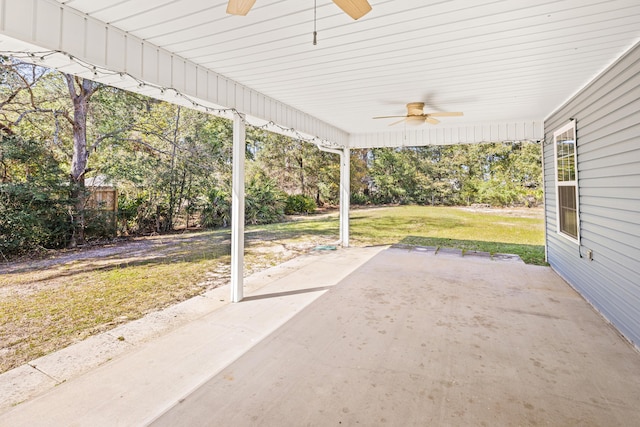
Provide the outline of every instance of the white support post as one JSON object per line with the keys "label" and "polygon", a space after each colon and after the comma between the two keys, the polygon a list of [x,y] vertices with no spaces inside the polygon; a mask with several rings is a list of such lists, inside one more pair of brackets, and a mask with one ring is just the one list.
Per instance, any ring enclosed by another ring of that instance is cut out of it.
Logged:
{"label": "white support post", "polygon": [[231,302],[240,302],[243,298],[244,247],[245,200],[245,165],[246,133],[245,124],[242,118],[238,113],[234,113],[233,132],[232,185],[232,207],[231,230]]}
{"label": "white support post", "polygon": [[343,248],[349,248],[349,204],[351,201],[351,155],[348,148],[344,148],[342,151],[324,147],[318,144],[319,151],[325,151],[328,153],[333,153],[340,156],[340,242]]}
{"label": "white support post", "polygon": [[349,246],[349,219],[350,197],[350,149],[345,147],[342,151],[335,149],[327,148],[319,145],[318,148],[323,151],[340,155],[340,190],[339,195],[340,199],[340,224],[339,228],[341,245],[345,248]]}
{"label": "white support post", "polygon": [[350,197],[350,148],[344,148],[340,158],[341,165],[340,166],[340,239],[344,248],[349,247],[349,219]]}

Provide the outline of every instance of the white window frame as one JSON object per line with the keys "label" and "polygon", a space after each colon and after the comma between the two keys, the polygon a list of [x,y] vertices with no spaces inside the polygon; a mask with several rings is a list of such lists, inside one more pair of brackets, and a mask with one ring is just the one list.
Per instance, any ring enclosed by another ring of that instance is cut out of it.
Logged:
{"label": "white window frame", "polygon": [[[556,213],[557,233],[575,243],[580,244],[580,211],[579,206],[578,175],[577,148],[577,141],[576,124],[575,119],[571,121],[554,132],[553,138],[554,150],[555,189],[556,191]],[[572,157],[573,163],[573,179],[561,179],[560,174],[560,169],[558,166],[558,138],[569,131],[573,131],[573,153]],[[562,220],[563,211],[560,204],[560,187],[573,187],[575,192],[575,210],[576,236],[571,235],[562,229]]]}

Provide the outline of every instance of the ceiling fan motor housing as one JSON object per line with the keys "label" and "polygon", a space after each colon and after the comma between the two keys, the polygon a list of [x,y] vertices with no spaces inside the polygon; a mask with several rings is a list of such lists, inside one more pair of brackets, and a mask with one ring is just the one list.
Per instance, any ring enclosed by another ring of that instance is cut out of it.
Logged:
{"label": "ceiling fan motor housing", "polygon": [[422,102],[416,102],[412,103],[409,103],[406,105],[407,109],[407,116],[422,116],[424,113],[424,105],[426,105]]}

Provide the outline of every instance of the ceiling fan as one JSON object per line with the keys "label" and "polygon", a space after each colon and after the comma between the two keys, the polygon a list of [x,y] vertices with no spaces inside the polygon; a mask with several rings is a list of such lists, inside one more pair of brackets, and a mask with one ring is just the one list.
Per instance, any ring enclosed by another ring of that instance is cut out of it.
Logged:
{"label": "ceiling fan", "polygon": [[424,102],[414,102],[406,104],[407,110],[407,114],[403,116],[383,116],[373,117],[374,119],[395,118],[401,117],[401,120],[391,123],[390,126],[403,122],[413,125],[420,125],[424,123],[437,124],[441,122],[433,117],[451,117],[462,116],[463,112],[444,112],[424,113]]}
{"label": "ceiling fan", "polygon": [[[367,0],[333,0],[333,2],[352,18],[356,20],[368,13],[372,9]],[[226,12],[228,14],[245,16],[250,11],[256,0],[229,0],[228,3]]]}

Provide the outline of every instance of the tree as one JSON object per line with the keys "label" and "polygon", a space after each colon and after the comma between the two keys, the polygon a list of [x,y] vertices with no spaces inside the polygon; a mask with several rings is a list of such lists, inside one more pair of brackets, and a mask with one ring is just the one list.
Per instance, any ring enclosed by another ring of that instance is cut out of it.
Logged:
{"label": "tree", "polygon": [[524,203],[530,205],[541,199],[541,169],[540,148],[538,144],[525,142],[526,143],[496,143],[374,149],[368,155],[369,165],[368,170],[369,180],[372,184],[370,199],[377,203],[411,203],[441,205],[466,205],[474,203],[486,203],[500,206]]}
{"label": "tree", "polygon": [[[153,223],[152,231],[160,232],[171,230],[178,226],[188,225],[191,216],[204,208],[208,202],[219,199],[208,195],[215,193],[226,193],[230,190],[232,130],[230,121],[193,110],[161,102],[153,102],[130,133],[124,152],[118,151],[117,156],[124,161],[112,162],[105,158],[105,170],[121,179],[127,186],[129,196],[136,200],[138,191],[147,194],[147,201],[139,207],[145,212],[139,219],[139,224],[146,229]],[[207,224],[214,224],[214,220],[206,219]],[[134,167],[124,168],[123,163]],[[207,216],[213,210],[209,206]]]}
{"label": "tree", "polygon": [[13,128],[28,114],[36,111],[39,109],[33,89],[48,72],[48,69],[6,57],[0,55],[0,117],[2,120],[2,129],[5,134],[14,134]]}
{"label": "tree", "polygon": [[272,178],[278,187],[289,194],[297,194],[313,197],[320,206],[325,202],[335,203],[339,197],[339,163],[335,154],[320,151],[316,146],[307,142],[286,137],[262,130],[249,129],[248,134],[251,150],[248,160],[254,162],[257,168],[264,170],[268,176]]}
{"label": "tree", "polygon": [[[69,216],[74,232],[69,242],[71,247],[84,242],[85,217],[84,212],[86,197],[84,190],[84,182],[89,154],[87,143],[87,130],[90,98],[102,86],[96,82],[62,73],[54,73],[43,67],[3,57],[0,61],[2,72],[2,86],[3,98],[0,102],[5,128],[17,130],[20,135],[28,139],[50,140],[55,145],[62,148],[65,130],[59,119],[65,120],[68,124],[71,132],[71,162],[69,172],[71,198],[74,202],[69,211]],[[68,103],[64,101],[58,81],[60,76],[66,87]]]}
{"label": "tree", "polygon": [[87,79],[62,73],[67,84],[73,107],[73,115],[63,112],[64,117],[69,121],[73,130],[73,151],[70,174],[71,182],[71,199],[75,201],[75,211],[70,212],[74,231],[70,243],[71,248],[85,242],[85,208],[87,196],[84,188],[85,180],[85,175],[88,171],[87,167],[89,155],[89,151],[87,147],[87,120],[89,112],[89,103],[92,96],[102,85]]}
{"label": "tree", "polygon": [[415,174],[415,165],[410,160],[411,155],[406,150],[400,149],[373,149],[373,159],[371,169],[372,179],[374,187],[373,199],[375,203],[411,203],[410,191],[413,187]]}

